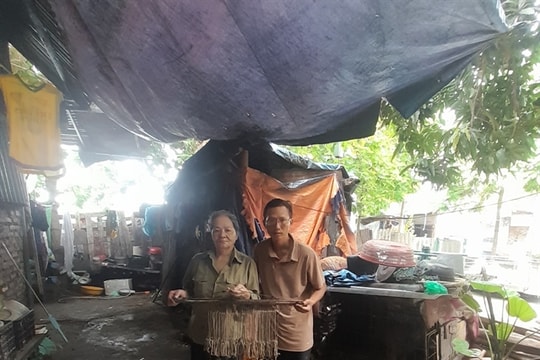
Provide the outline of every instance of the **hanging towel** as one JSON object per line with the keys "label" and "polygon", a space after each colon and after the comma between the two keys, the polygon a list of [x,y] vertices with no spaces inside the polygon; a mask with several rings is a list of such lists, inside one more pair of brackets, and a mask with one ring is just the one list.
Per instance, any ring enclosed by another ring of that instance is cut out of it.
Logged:
{"label": "hanging towel", "polygon": [[71,222],[71,218],[70,214],[66,212],[63,216],[63,224],[61,238],[61,245],[63,246],[65,254],[64,259],[64,268],[67,272],[69,276],[71,276],[73,267],[74,245],[74,231],[73,226]]}
{"label": "hanging towel", "polygon": [[2,91],[7,111],[9,147],[9,154],[19,168],[22,173],[42,174],[46,176],[61,176],[64,170],[60,145],[60,133],[58,123],[62,95],[53,85],[46,84],[36,91],[29,89],[16,75],[1,75],[0,80],[0,90]]}

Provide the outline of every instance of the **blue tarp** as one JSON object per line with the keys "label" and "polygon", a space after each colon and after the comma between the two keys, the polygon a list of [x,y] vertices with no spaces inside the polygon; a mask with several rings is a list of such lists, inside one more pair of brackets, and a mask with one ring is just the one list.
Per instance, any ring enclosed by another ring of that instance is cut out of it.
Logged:
{"label": "blue tarp", "polygon": [[174,0],[142,1],[50,0],[57,21],[62,27],[78,77],[89,97],[114,121],[139,135],[164,141],[171,141],[188,137],[220,139],[257,138],[279,143],[296,145],[335,141],[368,136],[374,132],[382,98],[387,98],[406,118],[458,74],[476,53],[489,46],[493,39],[507,31],[496,0],[451,0],[434,2],[430,0],[355,0],[333,1],[301,0]]}

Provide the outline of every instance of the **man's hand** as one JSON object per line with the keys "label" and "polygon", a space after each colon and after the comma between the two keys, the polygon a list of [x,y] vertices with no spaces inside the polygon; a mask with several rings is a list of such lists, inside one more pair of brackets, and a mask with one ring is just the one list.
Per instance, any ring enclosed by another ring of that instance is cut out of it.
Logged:
{"label": "man's hand", "polygon": [[238,284],[231,288],[226,289],[232,297],[239,300],[247,300],[251,298],[251,291],[247,289],[244,285],[240,284]]}
{"label": "man's hand", "polygon": [[298,302],[294,305],[296,309],[300,312],[305,313],[309,312],[311,310],[315,303],[312,299],[308,298],[308,299],[301,301]]}
{"label": "man's hand", "polygon": [[188,295],[186,291],[182,289],[175,289],[177,290],[173,290],[169,291],[167,299],[167,306],[176,306],[183,299],[187,299]]}

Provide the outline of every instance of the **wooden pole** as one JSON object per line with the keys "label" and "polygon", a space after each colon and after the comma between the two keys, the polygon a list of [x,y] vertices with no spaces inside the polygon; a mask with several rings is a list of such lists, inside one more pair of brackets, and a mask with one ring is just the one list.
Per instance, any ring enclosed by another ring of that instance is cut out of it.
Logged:
{"label": "wooden pole", "polygon": [[492,255],[496,255],[497,251],[499,235],[500,226],[501,210],[504,193],[504,188],[500,187],[502,188],[499,189],[497,206],[496,219],[493,240],[492,249],[491,251]]}

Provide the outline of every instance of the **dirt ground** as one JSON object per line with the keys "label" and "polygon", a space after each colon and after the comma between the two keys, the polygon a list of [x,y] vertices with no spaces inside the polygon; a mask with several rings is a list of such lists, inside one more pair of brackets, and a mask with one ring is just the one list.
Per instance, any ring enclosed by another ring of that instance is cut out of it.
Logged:
{"label": "dirt ground", "polygon": [[[182,330],[185,326],[185,317],[182,312],[164,307],[159,302],[153,303],[150,294],[139,294],[121,298],[91,297],[80,297],[74,296],[61,298],[59,301],[46,303],[47,310],[56,318],[69,341],[67,344],[49,323],[49,337],[58,349],[47,359],[62,360],[119,359],[130,360],[178,360],[189,359],[189,347],[181,341],[182,337]],[[36,323],[47,323],[47,316],[38,303],[34,308],[36,316]]]}
{"label": "dirt ground", "polygon": [[[168,308],[162,305],[160,300],[153,303],[151,294],[138,294],[125,297],[96,297],[82,296],[77,292],[66,292],[62,291],[61,295],[44,303],[47,309],[57,320],[69,341],[65,343],[63,339],[47,320],[47,315],[37,302],[34,306],[36,324],[45,323],[49,331],[48,336],[54,343],[57,349],[50,356],[30,358],[30,360],[84,360],[105,359],[142,360],[186,360],[190,359],[189,346],[182,341],[190,313],[180,308]],[[349,347],[340,340],[342,334],[331,338],[321,346],[316,346],[311,357],[318,360],[371,359],[383,360],[385,355],[370,355],[365,350],[360,350],[355,342]]]}

